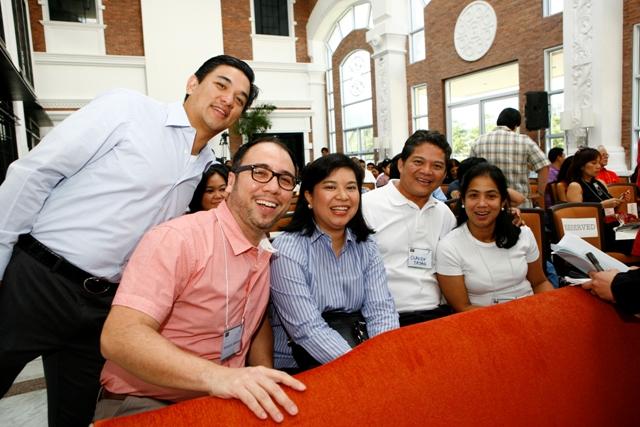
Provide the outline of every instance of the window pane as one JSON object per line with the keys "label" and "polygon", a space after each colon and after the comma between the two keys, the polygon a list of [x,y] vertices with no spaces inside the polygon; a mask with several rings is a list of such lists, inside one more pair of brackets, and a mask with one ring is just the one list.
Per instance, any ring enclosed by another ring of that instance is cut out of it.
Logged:
{"label": "window pane", "polygon": [[496,125],[497,119],[501,111],[505,108],[513,108],[518,109],[518,100],[517,95],[513,97],[505,98],[500,99],[488,101],[483,103],[484,132],[492,130]]}
{"label": "window pane", "polygon": [[411,35],[411,51],[412,55],[411,62],[417,62],[425,59],[426,55],[425,48],[424,29]]}
{"label": "window pane", "polygon": [[335,111],[331,110],[328,114],[329,124],[328,122],[329,131],[331,132],[335,132]]}
{"label": "window pane", "polygon": [[479,117],[479,104],[451,108],[451,112],[452,136],[451,141],[453,148],[454,157],[459,158],[468,158],[470,146],[480,134]]}
{"label": "window pane", "polygon": [[410,15],[411,30],[412,32],[419,29],[424,28],[424,4],[422,0],[410,0],[410,11],[411,17]]}
{"label": "window pane", "polygon": [[358,138],[358,132],[359,131],[356,130],[352,131],[346,131],[345,134],[345,144],[348,153],[351,153],[360,151],[359,147]]}
{"label": "window pane", "polygon": [[328,93],[332,93],[333,91],[333,78],[332,69],[329,69],[326,74],[327,86],[327,91]]}
{"label": "window pane", "polygon": [[288,25],[288,11],[287,0],[254,0],[255,28],[257,34],[285,36],[289,36]]}
{"label": "window pane", "polygon": [[355,29],[366,28],[369,26],[370,10],[370,3],[364,3],[359,5],[355,6],[354,10],[355,22]]}
{"label": "window pane", "polygon": [[549,13],[547,14],[551,15],[562,12],[563,10],[563,0],[547,0],[548,2],[548,9]]}
{"label": "window pane", "polygon": [[497,95],[510,92],[517,92],[519,87],[518,64],[514,63],[503,66],[493,68],[489,70],[478,72],[468,75],[448,80],[449,96],[447,103],[455,103],[471,99]]}
{"label": "window pane", "polygon": [[372,117],[372,102],[371,99],[344,107],[343,121],[344,125],[344,129],[350,129],[358,127],[370,126],[373,122]]}
{"label": "window pane", "polygon": [[370,71],[370,61],[369,52],[362,50],[357,50],[348,57],[344,62],[341,67],[341,79],[344,81],[361,75]]}
{"label": "window pane", "polygon": [[368,127],[360,130],[360,134],[362,146],[364,151],[372,151],[374,147],[373,129],[372,127]]}
{"label": "window pane", "polygon": [[420,130],[428,130],[429,128],[428,121],[428,117],[424,116],[426,117],[419,117],[414,120],[414,127],[413,131]]}
{"label": "window pane", "polygon": [[57,21],[91,23],[97,23],[95,0],[60,0],[56,1],[48,1],[50,20]]}
{"label": "window pane", "polygon": [[368,73],[361,76],[343,82],[343,98],[342,100],[343,104],[348,104],[373,97],[372,96],[371,89],[370,74]]}
{"label": "window pane", "polygon": [[550,133],[555,134],[562,134],[561,121],[561,115],[564,110],[564,93],[550,95]]}
{"label": "window pane", "polygon": [[558,147],[563,148],[565,148],[565,145],[564,136],[560,136],[562,137],[556,137],[550,138],[550,148]]}
{"label": "window pane", "polygon": [[349,9],[345,15],[341,18],[338,24],[340,26],[341,32],[344,36],[348,35],[352,30],[353,32],[354,26],[353,9]]}
{"label": "window pane", "polygon": [[414,87],[414,109],[413,116],[424,116],[428,114],[428,108],[427,87],[426,85],[423,85]]}
{"label": "window pane", "polygon": [[549,53],[549,65],[550,69],[549,71],[550,85],[549,90],[552,91],[560,90],[564,89],[564,69],[563,54],[563,50],[560,50]]}
{"label": "window pane", "polygon": [[336,25],[328,41],[329,46],[332,51],[335,51],[340,43],[342,39],[342,35],[341,35],[339,26]]}

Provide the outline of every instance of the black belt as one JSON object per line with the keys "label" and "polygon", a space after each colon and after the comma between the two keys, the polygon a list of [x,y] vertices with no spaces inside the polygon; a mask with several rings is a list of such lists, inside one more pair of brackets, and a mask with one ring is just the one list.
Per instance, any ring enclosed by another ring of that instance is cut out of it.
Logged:
{"label": "black belt", "polygon": [[46,246],[29,234],[24,234],[19,236],[17,246],[29,254],[35,259],[48,268],[51,272],[59,274],[69,280],[80,284],[84,290],[93,295],[114,295],[117,289],[118,283],[113,283],[102,278],[96,277],[89,273],[70,263],[65,259],[52,251]]}

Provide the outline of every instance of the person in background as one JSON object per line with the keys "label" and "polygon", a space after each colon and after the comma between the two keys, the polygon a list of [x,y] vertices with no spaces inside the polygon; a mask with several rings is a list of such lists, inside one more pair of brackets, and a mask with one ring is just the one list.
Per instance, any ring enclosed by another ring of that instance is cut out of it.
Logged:
{"label": "person in background", "polygon": [[228,177],[228,171],[227,167],[221,164],[214,164],[207,169],[203,174],[200,182],[196,188],[194,195],[189,205],[189,209],[190,213],[217,208],[220,203],[228,197],[226,192]]}
{"label": "person in background", "polygon": [[274,240],[273,245],[278,251],[271,264],[271,278],[272,320],[274,339],[274,367],[295,373],[299,367],[288,344],[289,340],[300,346],[319,363],[328,363],[352,349],[347,341],[335,330],[328,325],[322,314],[328,312],[361,313],[370,337],[398,327],[398,317],[392,297],[387,286],[387,279],[381,256],[362,215],[360,200],[363,172],[353,161],[343,154],[333,154],[317,159],[302,171],[301,191],[292,220],[283,233]]}
{"label": "person in background", "polygon": [[230,169],[232,165],[232,163],[231,159],[229,159],[225,161],[224,164],[227,168],[228,169]]}
{"label": "person in background", "polygon": [[[547,157],[551,163],[549,167],[549,171],[547,179],[547,183],[555,183],[560,169],[565,160],[564,148],[559,147],[555,147],[550,149]],[[554,201],[551,189],[551,186],[547,185],[545,192],[545,206],[548,207],[552,206]]]}
{"label": "person in background", "polygon": [[569,177],[569,170],[571,165],[573,161],[574,156],[567,156],[561,166],[557,175],[556,184],[557,199],[556,203],[562,203],[567,202],[567,198],[566,194],[567,188],[570,182]]}
{"label": "person in background", "polygon": [[443,183],[445,184],[449,184],[454,181],[458,180],[458,169],[460,165],[460,161],[456,160],[458,159],[451,158],[448,163],[447,168],[447,175]]}
{"label": "person in background", "polygon": [[367,166],[367,170],[370,171],[373,176],[376,180],[377,183],[377,177],[378,177],[380,172],[376,165],[372,162],[368,162],[366,168]]}
{"label": "person in background", "polygon": [[596,178],[601,181],[608,185],[614,183],[618,183],[619,179],[618,175],[613,171],[607,169],[606,166],[608,165],[609,155],[607,150],[604,145],[600,145],[596,148],[600,154],[600,165],[601,167]]}
{"label": "person in background", "polygon": [[376,188],[380,188],[387,184],[389,180],[390,173],[391,159],[385,159],[379,163],[378,168],[381,171],[376,180]]}
{"label": "person in background", "polygon": [[328,155],[329,155],[330,152],[328,148],[326,147],[322,147],[321,150],[321,156],[324,157]]}
{"label": "person in background", "polygon": [[143,234],[153,226],[184,213],[203,172],[214,160],[207,143],[216,135],[230,127],[251,104],[257,95],[253,70],[244,62],[227,54],[209,58],[187,81],[184,101],[165,104],[129,90],[115,90],[101,95],[54,127],[31,152],[12,163],[0,191],[0,397],[5,394],[18,374],[29,361],[42,355],[47,388],[49,426],[87,426],[93,417],[99,386],[99,374],[104,362],[99,347],[99,336],[125,265]]}
{"label": "person in background", "polygon": [[640,314],[640,269],[634,268],[624,273],[618,272],[618,270],[610,270],[599,272],[593,271],[589,273],[591,280],[581,286],[603,300],[616,304],[624,313],[637,315]]}
{"label": "person in background", "polygon": [[272,369],[272,350],[271,329],[265,313],[269,297],[269,261],[274,251],[265,234],[288,209],[296,181],[295,156],[276,138],[262,138],[240,146],[234,156],[232,171],[229,177],[230,196],[218,208],[183,216],[155,227],[144,236],[128,263],[100,339],[102,352],[107,360],[101,375],[102,390],[95,414],[96,420],[141,412],[166,406],[171,403],[206,395],[240,399],[258,418],[281,422],[284,417],[277,404],[294,416],[298,409],[278,384],[283,384],[301,392],[305,385],[283,373]]}
{"label": "person in background", "polygon": [[[547,178],[549,161],[535,142],[526,135],[515,132],[521,123],[521,115],[518,110],[511,108],[504,108],[497,118],[497,128],[487,134],[481,135],[471,147],[469,156],[483,157],[490,163],[499,167],[506,177],[508,186],[522,194],[526,198],[522,206],[526,208],[532,207],[531,198],[535,197],[538,204],[544,204],[544,194],[547,183]],[[537,172],[537,194],[530,196],[529,175],[530,170]]]}
{"label": "person in background", "polygon": [[527,226],[519,227],[513,224],[505,175],[498,168],[485,162],[472,167],[463,177],[458,217],[458,227],[445,236],[437,246],[437,279],[444,296],[454,310],[459,312],[508,301],[553,289],[546,277],[540,263],[536,262],[540,256],[535,237]]}

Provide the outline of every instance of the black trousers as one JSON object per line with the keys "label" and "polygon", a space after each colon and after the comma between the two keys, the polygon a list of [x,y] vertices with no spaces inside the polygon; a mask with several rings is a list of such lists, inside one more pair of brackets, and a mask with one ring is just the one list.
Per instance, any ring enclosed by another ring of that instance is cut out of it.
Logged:
{"label": "black trousers", "polygon": [[432,320],[446,316],[454,313],[449,305],[441,305],[436,308],[432,310],[426,310],[409,312],[405,312],[399,313],[399,322],[401,327]]}
{"label": "black trousers", "polygon": [[47,389],[49,426],[88,426],[92,421],[99,389],[99,377],[104,361],[99,350],[99,337],[113,297],[108,295],[96,296],[85,291],[80,284],[71,281],[51,271],[19,248],[15,247],[0,286],[0,397],[4,396],[17,376],[27,363],[42,355]]}

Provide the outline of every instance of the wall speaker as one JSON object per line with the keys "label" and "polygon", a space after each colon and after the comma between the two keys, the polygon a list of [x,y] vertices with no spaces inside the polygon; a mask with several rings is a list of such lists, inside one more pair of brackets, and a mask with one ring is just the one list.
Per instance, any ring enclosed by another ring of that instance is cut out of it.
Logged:
{"label": "wall speaker", "polygon": [[526,127],[529,131],[549,128],[549,111],[548,106],[549,104],[547,92],[542,91],[540,92],[526,92],[525,116],[526,122]]}

